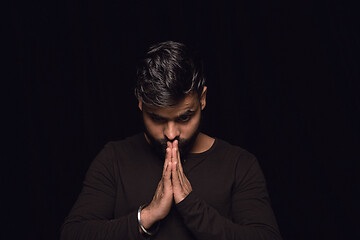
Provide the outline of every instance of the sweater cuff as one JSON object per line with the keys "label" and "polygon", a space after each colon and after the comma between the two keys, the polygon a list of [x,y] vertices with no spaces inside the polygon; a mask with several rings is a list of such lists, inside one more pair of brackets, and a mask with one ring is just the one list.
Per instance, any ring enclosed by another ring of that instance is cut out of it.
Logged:
{"label": "sweater cuff", "polygon": [[189,213],[189,209],[193,208],[195,203],[199,203],[200,200],[198,198],[194,192],[195,191],[191,191],[182,201],[177,204],[176,203],[176,207],[179,213],[184,216],[184,214]]}
{"label": "sweater cuff", "polygon": [[[138,223],[137,212],[137,211],[133,212],[128,216],[128,225],[133,227],[129,227],[129,231],[130,231],[133,233],[130,235],[134,236],[134,239],[139,239],[144,240],[148,239],[148,238],[144,236],[144,235],[140,233],[140,228]],[[130,237],[129,235],[128,237]]]}

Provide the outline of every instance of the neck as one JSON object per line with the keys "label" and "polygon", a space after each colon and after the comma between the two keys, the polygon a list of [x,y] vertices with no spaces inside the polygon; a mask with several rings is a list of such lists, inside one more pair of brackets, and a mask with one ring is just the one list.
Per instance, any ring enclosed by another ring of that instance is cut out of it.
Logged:
{"label": "neck", "polygon": [[190,151],[190,153],[201,153],[206,151],[210,149],[213,144],[215,140],[215,139],[205,134],[200,132],[197,137],[195,141],[194,145]]}

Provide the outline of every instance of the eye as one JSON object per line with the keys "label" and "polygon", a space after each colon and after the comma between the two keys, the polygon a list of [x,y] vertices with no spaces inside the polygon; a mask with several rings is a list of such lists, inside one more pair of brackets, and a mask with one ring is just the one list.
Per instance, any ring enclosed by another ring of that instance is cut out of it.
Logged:
{"label": "eye", "polygon": [[191,119],[192,115],[181,115],[183,116],[179,116],[177,120],[179,121],[177,122],[187,122]]}

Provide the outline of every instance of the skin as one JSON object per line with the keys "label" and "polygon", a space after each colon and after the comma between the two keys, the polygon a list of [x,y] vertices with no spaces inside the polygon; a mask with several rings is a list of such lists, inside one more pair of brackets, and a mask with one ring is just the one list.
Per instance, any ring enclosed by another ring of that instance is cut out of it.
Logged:
{"label": "skin", "polygon": [[[144,227],[148,229],[156,222],[166,217],[169,213],[173,202],[177,204],[184,200],[192,190],[190,183],[183,171],[180,155],[178,147],[178,142],[177,138],[184,139],[188,139],[196,133],[200,123],[201,111],[206,107],[206,95],[207,89],[205,86],[199,101],[197,94],[189,94],[175,106],[167,108],[153,108],[146,106],[140,101],[139,108],[143,114],[144,124],[149,134],[155,139],[168,139],[163,170],[162,177],[158,185],[151,203],[141,211],[141,221]],[[194,143],[189,152],[192,153],[200,153],[206,151],[212,146],[214,139],[200,132],[196,138]],[[149,138],[145,135],[146,138],[150,144]]]}

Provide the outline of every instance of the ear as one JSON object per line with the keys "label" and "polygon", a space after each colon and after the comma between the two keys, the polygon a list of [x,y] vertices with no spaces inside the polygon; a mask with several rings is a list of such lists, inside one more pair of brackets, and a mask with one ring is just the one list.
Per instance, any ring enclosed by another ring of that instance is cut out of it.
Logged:
{"label": "ear", "polygon": [[142,110],[142,104],[143,106],[142,101],[140,101],[138,102],[138,106],[140,110],[141,112]]}
{"label": "ear", "polygon": [[208,87],[204,86],[200,99],[201,109],[202,110],[205,108],[206,104],[206,102],[207,88]]}

